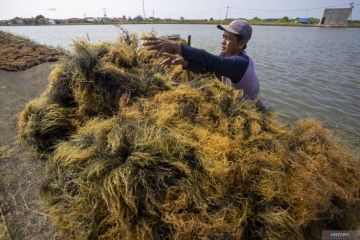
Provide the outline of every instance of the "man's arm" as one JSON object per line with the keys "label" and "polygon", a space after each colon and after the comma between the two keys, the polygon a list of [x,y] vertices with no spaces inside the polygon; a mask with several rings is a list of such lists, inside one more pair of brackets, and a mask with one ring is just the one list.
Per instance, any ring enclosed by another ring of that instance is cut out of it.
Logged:
{"label": "man's arm", "polygon": [[185,45],[181,45],[181,54],[188,63],[187,69],[197,72],[206,72],[213,73],[227,77],[231,79],[235,83],[241,80],[246,71],[249,64],[249,58],[245,55],[226,57],[214,55],[202,50],[191,47]]}
{"label": "man's arm", "polygon": [[182,56],[187,63],[186,68],[192,71],[205,73],[206,72],[213,73],[227,77],[231,79],[235,83],[241,80],[244,75],[249,64],[249,59],[246,55],[242,55],[229,57],[218,56],[211,54],[206,51],[180,44],[179,42],[174,41],[165,39],[153,38],[144,43],[145,46],[149,46],[149,50],[159,50],[158,54],[159,56],[164,53],[178,54]]}

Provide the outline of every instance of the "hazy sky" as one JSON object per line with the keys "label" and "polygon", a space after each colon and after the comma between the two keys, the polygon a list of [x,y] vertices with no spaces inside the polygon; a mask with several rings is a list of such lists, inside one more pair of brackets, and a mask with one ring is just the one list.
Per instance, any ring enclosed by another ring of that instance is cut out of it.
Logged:
{"label": "hazy sky", "polygon": [[[265,0],[251,0],[246,1],[238,0],[144,0],[146,17],[153,16],[163,18],[176,18],[183,17],[191,19],[200,18],[208,18],[221,19],[225,18],[226,12],[226,7],[229,6],[228,18],[252,18],[256,16],[263,18],[281,17],[286,16],[293,18],[298,16],[303,18],[304,16],[321,18],[324,7],[349,7],[351,0]],[[142,0],[100,0],[102,1],[91,0],[0,0],[0,19],[10,19],[16,17],[34,17],[40,14],[50,18],[56,18],[85,17],[98,17],[103,16],[103,9],[106,8],[107,17],[121,17],[124,15],[134,17],[138,15],[142,15]],[[360,20],[360,0],[355,0],[352,19]]]}

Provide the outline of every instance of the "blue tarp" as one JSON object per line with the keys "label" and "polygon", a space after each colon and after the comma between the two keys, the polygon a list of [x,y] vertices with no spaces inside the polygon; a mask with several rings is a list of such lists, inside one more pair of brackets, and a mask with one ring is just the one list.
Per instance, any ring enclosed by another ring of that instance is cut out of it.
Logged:
{"label": "blue tarp", "polygon": [[300,23],[309,23],[310,21],[310,19],[308,18],[299,18],[298,21]]}

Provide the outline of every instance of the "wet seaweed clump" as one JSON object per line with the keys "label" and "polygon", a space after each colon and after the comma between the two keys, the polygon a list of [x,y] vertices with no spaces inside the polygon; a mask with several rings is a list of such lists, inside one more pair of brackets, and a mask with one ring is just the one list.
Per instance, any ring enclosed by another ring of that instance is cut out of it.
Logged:
{"label": "wet seaweed clump", "polygon": [[76,129],[76,112],[71,108],[66,108],[56,104],[50,104],[46,98],[41,97],[28,103],[25,109],[21,114],[18,124],[19,128],[19,139],[32,146],[39,152],[47,152],[52,151],[55,145],[59,142],[68,138]]}
{"label": "wet seaweed clump", "polygon": [[134,37],[130,42],[121,40],[114,44],[81,42],[76,45],[74,54],[54,70],[48,90],[40,98],[29,103],[20,117],[20,136],[34,148],[48,149],[48,178],[41,188],[42,201],[47,212],[63,237],[67,239],[321,239],[322,230],[359,230],[360,164],[341,146],[336,143],[328,131],[317,120],[305,119],[288,126],[281,125],[273,112],[259,110],[255,102],[242,99],[242,93],[229,87],[212,77],[189,75],[177,68],[171,68],[167,72],[157,68],[156,60],[143,49],[137,49]]}
{"label": "wet seaweed clump", "polygon": [[[35,147],[40,151],[53,151],[53,145],[68,138],[69,134],[94,117],[111,117],[118,113],[123,103],[128,103],[142,97],[153,96],[156,92],[167,90],[169,85],[162,79],[146,72],[139,66],[137,53],[134,48],[133,42],[138,42],[134,37],[130,46],[120,38],[114,43],[102,42],[95,44],[80,39],[73,43],[73,53],[61,61],[51,73],[49,86],[39,99],[33,100],[28,104],[20,115],[19,122],[19,132],[20,140]],[[59,117],[53,118],[56,114]]]}

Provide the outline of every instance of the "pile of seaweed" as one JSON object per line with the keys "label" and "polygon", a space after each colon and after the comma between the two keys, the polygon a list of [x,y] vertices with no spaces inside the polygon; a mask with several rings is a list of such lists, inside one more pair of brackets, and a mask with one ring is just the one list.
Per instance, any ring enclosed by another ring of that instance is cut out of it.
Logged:
{"label": "pile of seaweed", "polygon": [[273,113],[266,111],[259,111],[256,102],[244,100],[241,92],[224,85],[213,77],[189,74],[176,66],[163,70],[158,67],[158,59],[153,57],[156,52],[150,52],[138,46],[139,42],[133,35],[131,39],[120,38],[116,43],[78,41],[74,43],[74,52],[51,72],[51,82],[46,92],[26,106],[19,119],[19,137],[30,149],[34,149],[48,160],[48,178],[41,190],[44,207],[63,236],[70,239],[321,239],[321,232],[326,229],[349,230],[359,229],[360,164],[345,149],[334,142],[333,138],[320,122],[309,119],[299,121],[289,126],[280,125]]}
{"label": "pile of seaweed", "polygon": [[58,49],[48,46],[42,45],[31,40],[27,38],[9,33],[8,32],[0,31],[0,70],[15,71],[22,70],[26,70],[42,63],[49,62],[53,62],[57,61],[61,58],[66,54],[62,49]]}

